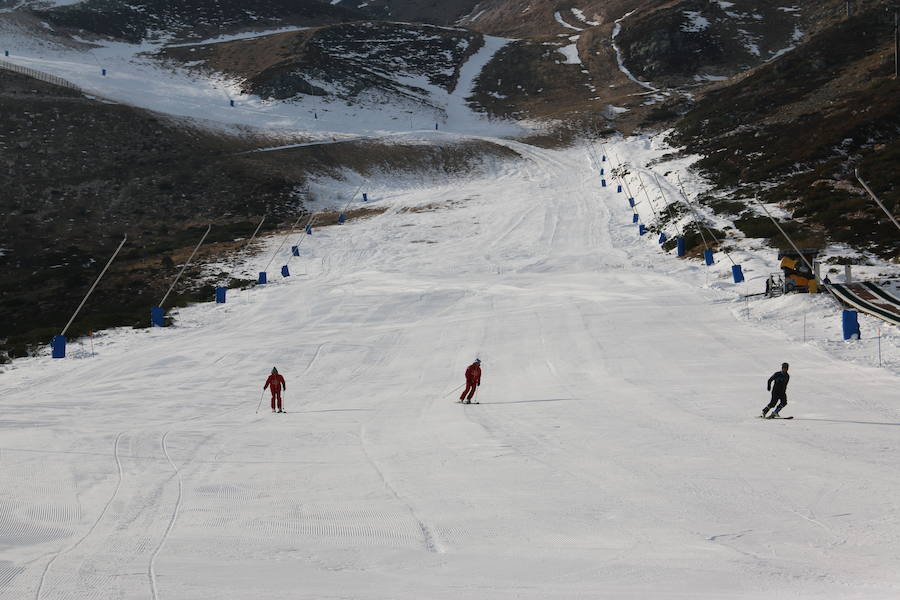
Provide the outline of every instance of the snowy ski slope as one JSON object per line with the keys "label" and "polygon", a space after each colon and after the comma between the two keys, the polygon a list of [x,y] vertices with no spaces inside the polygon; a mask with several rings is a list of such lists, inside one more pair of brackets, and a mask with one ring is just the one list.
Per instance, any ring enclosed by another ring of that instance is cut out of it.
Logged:
{"label": "snowy ski slope", "polygon": [[[389,209],[385,214],[315,231],[291,266],[294,277],[246,292],[231,291],[227,305],[200,304],[179,312],[176,328],[114,331],[96,340],[97,357],[23,360],[0,378],[0,591],[2,599],[306,599],[834,598],[887,599],[900,597],[900,483],[896,476],[900,410],[897,377],[886,370],[842,361],[751,320],[740,319],[724,290],[704,284],[703,269],[663,255],[629,225],[622,196],[602,191],[585,149],[550,152],[507,141],[526,157],[486,178],[380,191],[371,197]],[[766,401],[765,380],[784,360],[792,363],[787,422],[754,418]],[[264,379],[274,364],[287,377],[286,414],[254,413]],[[484,361],[480,405],[462,406],[452,400],[465,368],[477,355]],[[246,263],[249,273],[262,268],[267,256]]]}

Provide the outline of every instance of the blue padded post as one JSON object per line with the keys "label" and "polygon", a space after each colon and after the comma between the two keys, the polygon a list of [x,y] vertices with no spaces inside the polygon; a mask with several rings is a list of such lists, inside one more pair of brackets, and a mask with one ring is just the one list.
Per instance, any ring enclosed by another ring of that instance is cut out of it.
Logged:
{"label": "blue padded post", "polygon": [[61,335],[57,335],[52,338],[51,344],[52,350],[52,358],[65,358],[66,352],[66,337]]}
{"label": "blue padded post", "polygon": [[854,310],[843,310],[842,316],[843,334],[843,340],[856,339],[860,339],[861,335],[858,320],[858,312]]}

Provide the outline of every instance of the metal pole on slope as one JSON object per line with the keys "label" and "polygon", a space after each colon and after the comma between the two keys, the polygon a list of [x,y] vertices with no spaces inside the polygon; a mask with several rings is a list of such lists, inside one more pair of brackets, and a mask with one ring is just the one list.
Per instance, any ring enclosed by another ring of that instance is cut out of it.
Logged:
{"label": "metal pole on slope", "polygon": [[661,227],[661,221],[660,216],[657,211],[652,201],[649,196],[647,189],[639,172],[636,172],[640,185],[640,189],[644,190],[646,200],[650,206],[655,218]]}
{"label": "metal pole on slope", "polygon": [[700,234],[706,250],[709,250],[709,246],[703,233],[702,229],[705,229],[698,211],[690,204],[679,175],[676,172],[676,177],[678,182],[682,200],[694,216],[698,226],[698,230]]}
{"label": "metal pole on slope", "polygon": [[[303,229],[304,233],[297,241],[297,243],[292,245],[292,248],[299,247],[302,242],[302,240],[306,238],[305,232],[314,224],[317,217],[319,213],[311,213],[310,217],[305,225]],[[289,259],[289,260],[293,257],[293,253]]]}
{"label": "metal pole on slope", "polygon": [[[240,249],[242,250],[248,247],[252,242],[255,238],[262,226],[267,216],[264,214],[262,218],[258,224],[250,238],[246,241],[242,245]],[[232,279],[237,268],[236,265],[229,275],[229,279]]]}
{"label": "metal pole on slope", "polygon": [[[629,198],[633,201],[633,196],[630,191],[630,187],[623,172],[620,177],[620,181],[621,181]],[[619,165],[623,165],[622,161],[616,153],[616,160]],[[632,209],[634,213],[639,215],[638,211],[634,205],[632,205]]]}
{"label": "metal pole on slope", "polygon": [[257,408],[256,409],[256,414],[258,414],[265,391],[265,388],[264,388],[261,393]]}
{"label": "metal pole on slope", "polygon": [[762,203],[759,201],[757,196],[754,196],[754,201],[760,206],[776,227],[781,233],[797,253],[809,269],[810,273],[815,273],[815,270],[813,266],[780,225],[772,216]]}
{"label": "metal pole on slope", "polygon": [[302,214],[295,222],[292,226],[290,232],[286,235],[284,237],[280,245],[276,249],[273,253],[269,261],[263,271],[266,272],[271,264],[278,253],[283,247],[287,240],[288,235],[294,232],[296,226],[299,222],[302,217]]}
{"label": "metal pole on slope", "polygon": [[857,168],[855,174],[857,179],[868,193],[889,218],[900,231],[900,224],[881,201],[872,191],[866,182],[861,177]]}
{"label": "metal pole on slope", "polygon": [[99,283],[101,279],[108,269],[127,240],[127,234],[126,234],[104,268],[91,287],[68,322],[59,335],[63,337],[91,294]]}
{"label": "metal pole on slope", "polygon": [[182,267],[175,279],[160,302],[157,306],[162,308],[166,299],[188,266],[210,231],[211,229],[211,224],[210,224],[201,239],[195,247],[189,258]]}
{"label": "metal pole on slope", "polygon": [[[665,196],[660,184],[658,174],[653,170],[654,179],[660,194],[660,197],[663,202],[664,207],[669,204],[665,201]],[[677,220],[673,217],[673,222],[676,228],[676,232],[677,232],[679,236],[682,236],[682,232]]]}

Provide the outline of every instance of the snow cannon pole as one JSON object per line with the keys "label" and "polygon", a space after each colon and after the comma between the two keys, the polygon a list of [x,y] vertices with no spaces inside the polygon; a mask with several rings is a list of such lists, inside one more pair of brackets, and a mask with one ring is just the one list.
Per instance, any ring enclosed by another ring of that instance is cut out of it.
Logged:
{"label": "snow cannon pole", "polygon": [[295,221],[291,228],[290,232],[286,235],[284,237],[280,245],[276,249],[273,253],[269,261],[265,267],[262,272],[266,272],[271,264],[274,260],[278,253],[283,247],[287,240],[289,235],[294,232],[296,226],[299,222],[303,215],[300,215]]}
{"label": "snow cannon pole", "polygon": [[119,245],[75,311],[59,335],[54,338],[54,358],[63,358],[65,354],[65,334],[104,275],[112,263],[127,240],[127,233],[121,241]]}
{"label": "snow cannon pole", "polygon": [[878,197],[873,192],[865,181],[860,177],[858,167],[855,171],[855,175],[857,179],[867,192],[877,204],[885,213],[897,228],[900,230],[900,224]]}
{"label": "snow cannon pole", "polygon": [[189,258],[182,267],[175,279],[160,302],[157,307],[162,308],[166,299],[171,292],[186,269],[211,230],[211,224],[210,224],[201,239],[195,247]]}
{"label": "snow cannon pole", "polygon": [[647,201],[650,206],[655,218],[660,226],[662,225],[659,213],[656,210],[655,206],[652,201],[647,190],[647,187],[644,182],[639,172],[636,172],[636,174],[640,183],[640,189],[644,191],[645,197]]}
{"label": "snow cannon pole", "polygon": [[754,201],[760,206],[776,227],[798,254],[809,269],[811,274],[816,272],[813,266],[780,225],[772,216],[762,203],[758,200],[758,196],[754,196]]}
{"label": "snow cannon pole", "polygon": [[[618,177],[624,186],[629,198],[633,198],[633,197],[630,191],[630,187],[626,179],[624,172]],[[620,167],[624,165],[624,162],[620,159],[619,155],[614,153],[615,155],[616,161]]]}
{"label": "snow cannon pole", "polygon": [[[668,204],[665,199],[665,195],[659,182],[659,178],[656,172],[653,171],[654,180],[658,189],[663,205],[667,206]],[[680,238],[683,235],[680,227],[678,224],[678,220],[673,217],[673,223]]]}
{"label": "snow cannon pole", "polygon": [[360,184],[348,201],[341,212],[341,215],[344,215],[348,209],[350,205],[360,191],[364,184]]}
{"label": "snow cannon pole", "polygon": [[[253,241],[257,235],[266,219],[267,215],[264,214],[254,231],[250,238],[241,246],[241,250],[247,248]],[[229,279],[233,278],[236,267],[234,268],[229,276]]]}
{"label": "snow cannon pole", "polygon": [[[690,202],[680,179],[680,175],[676,172],[676,176],[681,193],[689,207],[693,212],[699,223],[707,232],[714,241],[719,245],[721,250],[722,243],[705,224],[706,222]],[[735,266],[736,264],[732,258],[731,258],[729,253],[722,249],[722,251]]]}
{"label": "snow cannon pole", "polygon": [[[224,303],[226,299],[227,286],[231,279],[232,280],[237,269],[236,265],[228,275],[228,279],[221,285],[216,287],[216,303]],[[254,240],[266,218],[267,214],[263,216],[250,238],[241,245],[241,249],[248,247],[250,243]]]}
{"label": "snow cannon pole", "polygon": [[703,224],[703,220],[688,198],[684,190],[684,187],[681,183],[681,177],[675,172],[675,176],[678,180],[678,188],[681,193],[681,200],[688,209],[694,216],[694,220],[697,221],[697,227],[699,227],[700,237],[703,241],[703,247],[709,250],[709,244],[706,240],[706,236],[703,234],[703,230],[707,227]]}
{"label": "snow cannon pole", "polygon": [[[304,232],[315,223],[318,213],[311,213],[309,218],[303,228]],[[306,235],[301,235],[296,244],[292,244],[292,247],[299,247],[302,243],[303,239],[305,239]],[[294,256],[293,253],[289,259],[289,260]]]}

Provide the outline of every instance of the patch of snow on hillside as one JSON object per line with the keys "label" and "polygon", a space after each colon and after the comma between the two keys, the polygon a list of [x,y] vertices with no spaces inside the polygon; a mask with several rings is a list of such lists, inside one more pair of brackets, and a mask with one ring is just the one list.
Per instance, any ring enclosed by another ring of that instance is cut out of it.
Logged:
{"label": "patch of snow on hillside", "polygon": [[[206,45],[265,37],[282,33],[285,33],[308,30],[312,27],[291,26],[261,31],[226,34],[215,37],[193,42],[166,44],[165,47],[171,48],[201,46]],[[87,40],[80,40],[86,43],[92,43]],[[72,38],[79,39],[76,35]]]}
{"label": "patch of snow on hillside", "polygon": [[681,31],[694,33],[702,31],[709,28],[711,22],[698,11],[683,11],[683,14],[689,21],[681,26]]}
{"label": "patch of snow on hillside", "polygon": [[600,22],[588,20],[583,11],[577,8],[571,8],[571,13],[580,21],[586,24],[593,26],[597,26],[601,24]]}
{"label": "patch of snow on hillside", "polygon": [[566,22],[562,17],[559,11],[556,11],[554,14],[555,20],[561,25],[566,28],[576,31],[583,31],[583,29],[572,25]]}
{"label": "patch of snow on hillside", "polygon": [[[577,47],[577,43],[572,43],[572,44],[558,48],[558,51],[566,57],[564,64],[582,64]],[[578,36],[573,36],[577,39]]]}
{"label": "patch of snow on hillside", "polygon": [[615,21],[614,27],[611,36],[611,43],[616,54],[617,62],[620,71],[633,82],[647,89],[655,92],[659,90],[650,84],[639,80],[631,73],[629,69],[625,66],[621,50],[615,41],[621,30],[621,25],[624,20],[636,12],[637,8],[627,13]]}
{"label": "patch of snow on hillside", "polygon": [[792,41],[795,43],[773,53],[771,57],[767,60],[771,61],[774,60],[787,53],[795,49],[797,44],[803,37],[803,33],[799,26],[795,26],[794,30],[792,34]]}

